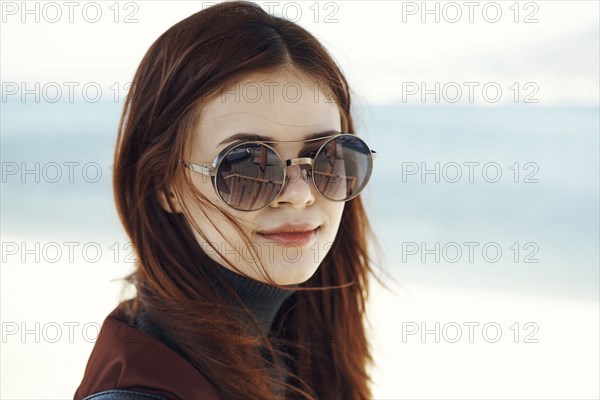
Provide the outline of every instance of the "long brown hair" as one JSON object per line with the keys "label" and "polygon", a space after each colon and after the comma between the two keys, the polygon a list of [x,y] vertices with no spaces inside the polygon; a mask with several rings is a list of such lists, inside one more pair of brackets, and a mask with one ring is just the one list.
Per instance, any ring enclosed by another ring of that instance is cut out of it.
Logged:
{"label": "long brown hair", "polygon": [[[374,239],[360,195],[345,203],[340,228],[331,249],[314,275],[297,287],[298,291],[283,304],[274,322],[271,337],[260,340],[243,333],[247,322],[232,311],[212,282],[220,277],[214,273],[214,266],[194,235],[187,209],[182,213],[166,212],[159,196],[174,188],[180,196],[179,183],[186,185],[207,212],[219,213],[238,229],[235,219],[200,194],[178,161],[182,157],[202,105],[230,84],[251,74],[274,71],[290,66],[311,77],[327,88],[339,108],[343,132],[353,132],[350,92],[346,79],[330,55],[314,36],[290,21],[269,15],[254,3],[234,1],[214,5],[179,22],[159,37],[148,50],[137,71],[122,114],[114,162],[114,192],[118,213],[138,256],[135,271],[125,279],[137,289],[132,301],[120,303],[130,319],[142,308],[159,325],[185,356],[215,387],[225,399],[273,399],[283,386],[288,398],[325,399],[367,399],[371,397],[369,368],[372,358],[365,328],[365,312],[372,261],[368,251],[369,238]],[[285,384],[281,375],[275,380],[264,368],[266,361],[260,353],[266,349],[273,358],[275,353],[287,358],[290,378]]]}

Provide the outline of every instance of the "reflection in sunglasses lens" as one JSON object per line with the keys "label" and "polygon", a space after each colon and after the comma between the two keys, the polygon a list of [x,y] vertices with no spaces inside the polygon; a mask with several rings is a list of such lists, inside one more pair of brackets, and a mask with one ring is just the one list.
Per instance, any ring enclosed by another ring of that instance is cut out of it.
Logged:
{"label": "reflection in sunglasses lens", "polygon": [[364,142],[358,138],[353,136],[346,135],[329,141],[318,155],[315,161],[314,170],[314,176],[317,187],[324,196],[332,200],[341,201],[352,197],[363,189],[367,182],[370,171],[370,151]]}
{"label": "reflection in sunglasses lens", "polygon": [[280,192],[283,182],[283,171],[277,154],[267,147],[259,144],[249,144],[236,147],[225,156],[220,165],[217,174],[217,186],[222,199],[228,204],[235,208],[242,210],[253,210],[261,208],[270,203]]}

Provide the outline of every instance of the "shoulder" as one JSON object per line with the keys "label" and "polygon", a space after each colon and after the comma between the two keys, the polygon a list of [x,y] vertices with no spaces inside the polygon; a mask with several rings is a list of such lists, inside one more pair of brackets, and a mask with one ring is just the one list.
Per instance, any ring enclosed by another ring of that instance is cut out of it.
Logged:
{"label": "shoulder", "polygon": [[108,390],[86,396],[83,400],[168,400],[163,397],[151,394],[131,390],[117,389],[112,390]]}
{"label": "shoulder", "polygon": [[[110,399],[137,400],[185,399],[194,398],[199,394],[205,399],[219,399],[218,391],[191,363],[163,342],[128,322],[117,308],[107,317],[103,323],[86,366],[83,378],[75,394],[75,400],[106,400]],[[145,392],[152,393],[151,395],[137,391],[138,388]]]}

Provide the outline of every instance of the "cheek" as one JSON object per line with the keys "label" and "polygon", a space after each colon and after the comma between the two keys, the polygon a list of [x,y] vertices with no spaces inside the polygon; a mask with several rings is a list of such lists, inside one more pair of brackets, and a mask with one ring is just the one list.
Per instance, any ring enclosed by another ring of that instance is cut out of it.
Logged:
{"label": "cheek", "polygon": [[206,200],[201,200],[203,195],[208,201],[218,205],[220,201],[217,196],[213,188],[209,177],[199,174],[194,174],[189,177],[197,192],[202,195],[198,198],[196,197],[197,193],[192,193],[191,189],[185,188],[185,202],[188,209],[191,214],[190,216],[202,231],[208,236],[209,240],[213,240],[219,236],[217,232],[211,223],[211,221],[220,228],[223,228],[223,221],[219,221],[218,218],[212,217],[210,212],[208,218],[201,209]]}
{"label": "cheek", "polygon": [[328,201],[327,205],[324,209],[329,217],[329,224],[328,231],[332,237],[329,239],[333,240],[339,228],[345,204],[344,202],[334,202]]}
{"label": "cheek", "polygon": [[190,177],[192,182],[199,192],[209,199],[214,203],[217,203],[221,201],[214,189],[212,183],[211,178],[205,175],[199,174],[195,174]]}

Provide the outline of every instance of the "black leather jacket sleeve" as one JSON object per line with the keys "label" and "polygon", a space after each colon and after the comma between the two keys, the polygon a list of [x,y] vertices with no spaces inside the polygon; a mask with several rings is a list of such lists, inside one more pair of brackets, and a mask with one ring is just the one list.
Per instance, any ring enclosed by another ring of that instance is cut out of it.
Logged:
{"label": "black leather jacket sleeve", "polygon": [[82,400],[168,400],[156,395],[139,392],[130,390],[118,389],[104,391],[87,396]]}

